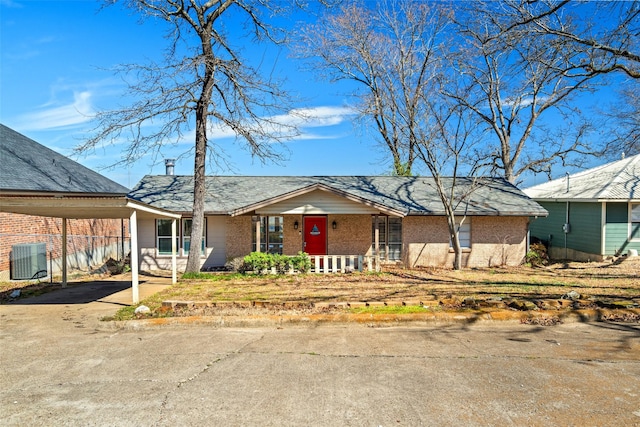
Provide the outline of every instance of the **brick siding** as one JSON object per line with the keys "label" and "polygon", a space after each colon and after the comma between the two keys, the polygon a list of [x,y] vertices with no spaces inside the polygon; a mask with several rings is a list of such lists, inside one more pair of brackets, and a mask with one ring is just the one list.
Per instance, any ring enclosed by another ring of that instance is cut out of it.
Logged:
{"label": "brick siding", "polygon": [[[473,217],[468,219],[471,223],[471,247],[463,250],[463,267],[511,266],[519,265],[525,257],[528,222],[527,217]],[[445,217],[420,216],[409,216],[402,219],[403,261],[407,267],[452,267],[455,253],[450,249],[447,225]],[[328,253],[332,255],[372,255],[371,215],[345,215],[327,215]],[[245,256],[254,250],[252,243],[252,228],[256,225],[252,222],[251,215],[226,218],[226,258],[231,259]],[[283,215],[283,254],[294,255],[303,249],[303,215]],[[335,230],[331,226],[334,221],[338,224]],[[294,228],[294,222],[298,220],[298,230]]]}
{"label": "brick siding", "polygon": [[[525,257],[528,222],[528,217],[471,217],[471,248],[463,250],[463,267],[482,267],[506,265],[511,266],[519,265]],[[412,267],[425,266],[429,267],[442,266],[452,267],[454,255],[450,247],[446,219],[442,217],[415,217],[403,218],[403,240],[405,265]]]}
{"label": "brick siding", "polygon": [[231,217],[227,218],[227,228],[226,251],[227,259],[231,259],[239,257],[244,257],[253,251],[252,244],[252,236],[251,227],[255,226],[250,215],[245,216]]}
{"label": "brick siding", "polygon": [[[62,220],[58,218],[43,217],[6,213],[0,213],[0,273],[3,279],[8,278],[12,246],[17,244],[38,243],[47,243],[47,258],[52,261],[62,257]],[[128,220],[112,219],[67,219],[68,254],[81,253],[91,254],[98,253],[97,249],[109,246],[118,246],[122,240],[122,229],[124,224],[124,237],[127,242],[129,238],[129,231]],[[94,262],[103,262],[104,260],[93,259]]]}

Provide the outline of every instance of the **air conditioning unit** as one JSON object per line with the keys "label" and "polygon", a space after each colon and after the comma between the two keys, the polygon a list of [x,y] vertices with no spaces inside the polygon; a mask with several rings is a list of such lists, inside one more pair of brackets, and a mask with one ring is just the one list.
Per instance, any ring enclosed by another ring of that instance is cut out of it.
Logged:
{"label": "air conditioning unit", "polygon": [[47,266],[46,247],[46,243],[35,243],[31,244],[18,244],[12,246],[11,280],[27,280],[45,277],[48,275]]}

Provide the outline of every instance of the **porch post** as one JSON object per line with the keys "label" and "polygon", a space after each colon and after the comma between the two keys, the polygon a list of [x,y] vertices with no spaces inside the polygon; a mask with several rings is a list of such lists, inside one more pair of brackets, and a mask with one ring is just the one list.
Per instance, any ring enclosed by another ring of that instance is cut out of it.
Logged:
{"label": "porch post", "polygon": [[67,227],[67,219],[62,217],[62,246],[61,244],[62,252],[62,287],[67,287],[67,262],[68,264],[67,255],[67,232],[68,234]]}
{"label": "porch post", "polygon": [[255,223],[255,227],[256,227],[255,231],[256,235],[256,247],[255,251],[257,252],[261,252],[261,247],[260,249],[261,244],[261,240],[260,231],[261,221],[259,216],[258,215],[258,219]]}
{"label": "porch post", "polygon": [[606,255],[606,245],[607,217],[606,219],[607,213],[607,202],[603,202],[601,208],[601,255],[604,256]]}
{"label": "porch post", "polygon": [[139,281],[138,272],[139,268],[138,261],[138,243],[137,220],[137,212],[134,208],[130,215],[130,230],[131,234],[130,238],[131,244],[131,260],[130,258],[132,277],[132,304],[139,304]]}
{"label": "porch post", "polygon": [[374,238],[374,242],[375,256],[378,257],[379,255],[380,246],[379,237],[379,216],[375,214],[375,225]]}
{"label": "porch post", "polygon": [[177,246],[176,242],[177,232],[177,221],[174,217],[172,220],[171,230],[172,252],[172,284],[176,285],[177,281]]}

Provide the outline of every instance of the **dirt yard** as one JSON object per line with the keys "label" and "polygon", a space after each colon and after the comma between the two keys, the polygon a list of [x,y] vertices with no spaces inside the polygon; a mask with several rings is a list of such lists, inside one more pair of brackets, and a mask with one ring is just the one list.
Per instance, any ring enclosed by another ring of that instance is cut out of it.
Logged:
{"label": "dirt yard", "polygon": [[[515,300],[541,305],[542,301],[566,299],[571,292],[583,307],[603,307],[622,301],[624,305],[640,306],[640,256],[613,262],[591,263],[559,263],[544,267],[487,268],[456,271],[445,269],[387,269],[381,273],[353,273],[349,274],[262,276],[231,274],[213,274],[190,280],[180,280],[178,284],[142,302],[156,315],[218,314],[240,314],[250,309],[253,313],[261,311],[303,313],[314,312],[331,307],[344,307],[344,303],[362,303],[392,305],[424,305],[425,301],[430,301],[443,308],[461,308],[491,303],[509,308]],[[54,289],[56,285],[23,287],[26,295]],[[10,301],[11,284],[1,284],[0,302]],[[168,312],[163,312],[163,303],[172,302],[190,302],[180,310],[175,310],[175,306]],[[123,317],[132,316],[134,306]],[[100,279],[92,276],[90,280]]]}
{"label": "dirt yard", "polygon": [[448,295],[475,297],[491,295],[541,297],[559,297],[573,290],[584,296],[606,298],[640,298],[640,257],[617,263],[581,263],[557,264],[547,267],[530,268],[526,267],[482,269],[470,269],[459,271],[443,269],[387,269],[381,274],[350,274],[306,275],[257,277],[253,276],[225,278],[221,276],[218,280],[184,280],[167,292],[166,297],[227,301],[242,300],[299,301],[374,301],[388,299],[409,298],[430,295],[441,297]]}
{"label": "dirt yard", "polygon": [[[267,276],[213,275],[191,280],[182,280],[175,286],[143,302],[152,310],[153,315],[168,316],[264,314],[307,314],[370,306],[377,310],[389,309],[400,313],[398,306],[429,306],[441,310],[459,310],[491,307],[522,310],[541,310],[572,307],[576,309],[595,308],[640,307],[640,257],[617,262],[556,264],[546,267],[532,267],[473,269],[455,271],[444,269],[388,269],[381,273],[357,273],[347,274]],[[123,319],[131,313],[123,313]]]}

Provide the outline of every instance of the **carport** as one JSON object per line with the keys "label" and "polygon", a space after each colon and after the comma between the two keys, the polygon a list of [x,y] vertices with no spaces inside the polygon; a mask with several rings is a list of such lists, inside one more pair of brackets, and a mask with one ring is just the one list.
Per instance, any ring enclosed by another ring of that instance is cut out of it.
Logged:
{"label": "carport", "polygon": [[137,222],[139,218],[159,218],[172,220],[172,283],[175,284],[177,280],[176,244],[177,222],[181,215],[155,208],[133,200],[124,195],[84,195],[80,196],[71,194],[41,195],[31,195],[25,194],[8,196],[5,191],[0,190],[0,211],[14,213],[58,218],[62,218],[62,286],[67,286],[67,219],[129,219],[131,243],[131,264],[133,304],[137,304],[139,300],[139,274]]}
{"label": "carport", "polygon": [[172,220],[172,283],[176,283],[177,277],[176,248],[177,221],[181,215],[142,203],[127,196],[129,189],[101,175],[5,126],[0,124],[0,160],[2,164],[0,171],[0,212],[4,212],[58,218],[62,218],[62,285],[67,286],[67,219],[130,219],[132,287],[133,303],[139,303],[139,275],[137,222],[139,218],[160,218]]}

